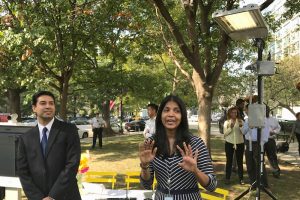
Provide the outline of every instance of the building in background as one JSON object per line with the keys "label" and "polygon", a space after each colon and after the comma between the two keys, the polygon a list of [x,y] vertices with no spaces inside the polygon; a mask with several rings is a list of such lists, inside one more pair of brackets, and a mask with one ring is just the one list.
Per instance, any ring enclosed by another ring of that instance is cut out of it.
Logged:
{"label": "building in background", "polygon": [[[283,22],[276,32],[271,33],[273,40],[269,45],[268,51],[271,53],[271,57],[273,61],[278,62],[287,57],[290,56],[300,55],[300,13],[297,13],[291,18]],[[276,21],[283,20],[283,15],[287,9],[284,5],[287,0],[276,0],[271,4],[263,11],[264,13],[268,12],[274,16]],[[295,116],[286,108],[279,108],[275,111],[276,118],[283,120],[295,120]],[[300,105],[292,107],[294,112],[299,112]],[[263,2],[261,0],[260,4]]]}
{"label": "building in background", "polygon": [[[272,33],[274,41],[270,44],[269,48],[269,52],[270,50],[272,56],[272,60],[274,60],[277,62],[284,58],[284,57],[298,55],[300,54],[300,33],[299,29],[300,21],[300,13],[299,13],[295,15],[290,19],[285,21],[284,21],[275,33]],[[286,1],[287,0],[276,0],[263,12],[269,12],[273,15],[275,16],[275,20],[278,21],[282,19],[282,16],[285,12],[287,10],[284,5]]]}

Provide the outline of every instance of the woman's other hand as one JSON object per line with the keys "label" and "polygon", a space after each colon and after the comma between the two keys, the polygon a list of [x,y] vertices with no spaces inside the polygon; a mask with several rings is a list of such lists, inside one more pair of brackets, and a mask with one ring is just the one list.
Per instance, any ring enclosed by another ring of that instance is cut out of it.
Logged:
{"label": "woman's other hand", "polygon": [[189,145],[187,146],[185,142],[183,144],[184,150],[182,149],[177,145],[177,149],[178,149],[183,158],[182,162],[178,164],[180,165],[179,166],[183,168],[184,170],[189,171],[195,173],[197,170],[197,164],[198,150],[193,154],[192,150],[191,145]]}

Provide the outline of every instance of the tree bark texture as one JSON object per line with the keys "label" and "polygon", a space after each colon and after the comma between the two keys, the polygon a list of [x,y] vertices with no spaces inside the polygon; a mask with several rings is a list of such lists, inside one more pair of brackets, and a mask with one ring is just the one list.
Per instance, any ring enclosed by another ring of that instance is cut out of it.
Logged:
{"label": "tree bark texture", "polygon": [[18,114],[17,122],[18,121],[20,121],[21,117],[21,110],[20,108],[21,96],[20,96],[23,91],[24,93],[24,90],[20,89],[8,89],[7,92],[8,101],[9,109],[9,113],[14,114],[14,113]]}
{"label": "tree bark texture", "polygon": [[110,120],[110,107],[109,109],[110,102],[111,101],[107,100],[102,104],[103,118],[103,119],[105,123],[105,127],[103,133],[105,135],[113,135],[115,134],[113,130],[111,129]]}

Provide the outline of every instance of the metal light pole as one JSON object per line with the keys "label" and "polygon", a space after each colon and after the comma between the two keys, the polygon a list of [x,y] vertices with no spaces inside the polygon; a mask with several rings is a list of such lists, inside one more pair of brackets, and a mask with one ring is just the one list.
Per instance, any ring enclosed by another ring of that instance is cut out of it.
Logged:
{"label": "metal light pole", "polygon": [[[271,63],[263,63],[262,58],[264,46],[264,42],[262,38],[265,38],[268,34],[268,27],[263,18],[260,11],[260,7],[254,4],[250,4],[244,7],[228,11],[216,11],[212,16],[213,18],[218,24],[227,34],[231,39],[236,40],[255,39],[255,44],[257,48],[258,52],[257,64],[256,65],[258,85],[258,102],[259,106],[258,107],[260,111],[263,103],[263,75],[273,75],[268,71],[272,71],[272,67]],[[256,191],[256,199],[259,200],[260,198],[260,191],[261,189],[269,195],[272,199],[276,199],[271,192],[267,190],[261,183],[261,176],[263,175],[264,161],[264,157],[261,145],[261,141],[262,129],[263,125],[253,126],[257,128],[257,152],[259,160],[257,163],[256,183],[257,186]],[[245,191],[236,198],[234,199],[240,199],[251,190],[251,186],[249,189]],[[263,119],[257,122],[262,125],[264,123]],[[261,117],[256,115],[257,118]],[[249,122],[250,120],[250,114],[249,116]],[[264,64],[266,67],[264,68]]]}

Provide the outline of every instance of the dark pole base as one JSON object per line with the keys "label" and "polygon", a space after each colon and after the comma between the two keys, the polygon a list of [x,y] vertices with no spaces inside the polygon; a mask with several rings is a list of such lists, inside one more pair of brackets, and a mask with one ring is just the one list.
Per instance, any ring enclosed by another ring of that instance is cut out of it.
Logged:
{"label": "dark pole base", "polygon": [[[256,182],[256,180],[248,189],[243,192],[237,197],[233,200],[238,200],[245,196],[247,194],[252,190],[253,190],[254,187],[255,189]],[[256,188],[256,190],[261,189],[263,191],[270,197],[274,200],[277,200],[277,198],[267,189],[262,185],[260,185],[260,188]]]}
{"label": "dark pole base", "polygon": [[252,183],[250,187],[239,195],[239,196],[234,199],[234,200],[238,200],[245,196],[247,194],[253,189],[251,188],[254,188],[256,184],[256,180],[254,183]]}
{"label": "dark pole base", "polygon": [[273,199],[273,200],[277,200],[277,198],[272,194],[270,190],[267,189],[263,186],[261,186],[261,189],[267,194],[269,194],[267,195]]}

